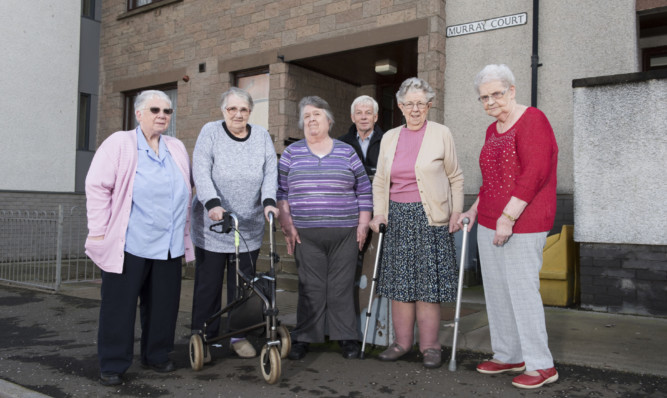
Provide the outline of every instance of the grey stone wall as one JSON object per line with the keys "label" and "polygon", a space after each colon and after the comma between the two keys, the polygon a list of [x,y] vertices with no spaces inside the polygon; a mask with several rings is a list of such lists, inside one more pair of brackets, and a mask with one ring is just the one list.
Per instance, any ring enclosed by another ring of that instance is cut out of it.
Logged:
{"label": "grey stone wall", "polygon": [[653,72],[574,80],[574,164],[575,190],[574,202],[575,210],[575,240],[581,242],[666,245],[665,223],[667,219],[667,174],[665,170],[667,151],[667,136],[664,131],[667,124],[667,70]]}
{"label": "grey stone wall", "polygon": [[667,70],[574,80],[574,203],[575,241],[580,242],[581,307],[589,309],[622,313],[667,316],[667,235],[664,230],[667,219],[667,175],[664,170],[667,151],[667,137],[664,130],[667,125]]}

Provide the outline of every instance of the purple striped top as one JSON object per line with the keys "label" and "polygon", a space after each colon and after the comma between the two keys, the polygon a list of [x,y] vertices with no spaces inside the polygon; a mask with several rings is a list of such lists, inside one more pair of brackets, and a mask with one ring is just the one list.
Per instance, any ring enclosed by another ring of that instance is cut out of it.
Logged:
{"label": "purple striped top", "polygon": [[288,200],[294,225],[299,228],[342,227],[357,227],[360,211],[372,211],[372,194],[370,181],[360,160],[352,146],[333,138],[333,149],[329,154],[321,158],[311,152],[304,138],[286,148],[281,156],[278,167],[278,183],[277,200]]}

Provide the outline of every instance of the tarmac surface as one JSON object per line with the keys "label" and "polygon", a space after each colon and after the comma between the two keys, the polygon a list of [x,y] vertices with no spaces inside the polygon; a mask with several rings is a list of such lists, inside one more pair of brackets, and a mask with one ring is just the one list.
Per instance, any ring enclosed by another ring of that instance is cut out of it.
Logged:
{"label": "tarmac surface", "polygon": [[[0,285],[0,307],[3,312],[0,336],[5,345],[0,345],[0,397],[95,396],[82,386],[81,394],[39,388],[49,380],[30,364],[34,362],[54,360],[50,367],[58,369],[59,378],[71,368],[72,379],[76,373],[83,373],[93,389],[97,374],[94,342],[97,325],[96,317],[99,297],[99,283],[90,282],[64,285],[56,295],[7,285]],[[660,318],[611,314],[571,309],[547,307],[545,311],[550,348],[562,376],[572,369],[571,373],[593,372],[601,385],[614,384],[614,380],[605,381],[605,377],[634,379],[634,390],[616,393],[579,395],[566,394],[545,396],[581,396],[592,397],[623,396],[632,397],[639,396],[662,397],[667,395],[667,318]],[[464,289],[459,332],[457,358],[461,367],[467,369],[472,377],[478,376],[474,370],[474,362],[490,357],[491,348],[482,287]],[[186,337],[192,302],[193,280],[183,280],[178,329],[179,350],[187,350]],[[452,342],[454,305],[443,305],[440,340],[444,348],[442,369],[446,369]],[[277,299],[281,322],[290,329],[295,325],[297,292],[278,291]],[[58,344],[85,352],[86,359],[55,360],[57,348]],[[64,303],[64,307],[47,303],[43,313],[27,313],[24,306],[39,301]],[[296,363],[293,368],[283,365],[295,380],[312,370],[299,368]],[[315,393],[311,395],[305,392],[291,396],[369,396],[363,393],[344,395]],[[183,369],[184,376],[195,382],[209,376],[193,373],[188,369]],[[388,364],[373,360],[374,367],[384,372],[403,368],[383,368]],[[35,374],[34,382],[23,373],[21,364]],[[188,367],[186,354],[176,362],[182,367]],[[255,366],[243,366],[236,369],[256,373]],[[48,347],[38,347],[42,338],[51,338]],[[500,393],[489,387],[494,396],[525,396]],[[158,391],[148,390],[143,396],[162,396]],[[88,341],[77,341],[77,334],[86,334]],[[120,390],[108,396],[125,396]],[[25,354],[17,350],[17,346],[25,347]],[[135,363],[128,373],[139,367]],[[209,396],[206,394],[187,394],[194,396]],[[42,353],[39,359],[30,356]],[[68,384],[66,375],[61,383]],[[366,357],[376,355],[376,349]],[[433,396],[418,393],[413,396]],[[419,360],[416,354],[413,363]],[[11,369],[4,366],[14,364]],[[246,396],[240,392],[235,396]],[[262,384],[261,376],[257,383]]]}

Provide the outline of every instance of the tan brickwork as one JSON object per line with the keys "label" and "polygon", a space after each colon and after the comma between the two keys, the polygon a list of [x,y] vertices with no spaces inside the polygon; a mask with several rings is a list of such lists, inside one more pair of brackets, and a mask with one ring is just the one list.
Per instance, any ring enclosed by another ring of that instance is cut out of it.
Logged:
{"label": "tan brickwork", "polygon": [[[214,0],[182,1],[119,19],[126,11],[126,0],[102,1],[102,16],[98,144],[112,133],[122,128],[124,94],[113,88],[140,89],[155,83],[149,76],[174,76],[175,71],[184,70],[189,79],[178,78],[178,104],[176,133],[191,153],[203,123],[221,118],[219,107],[219,95],[232,84],[234,70],[219,70],[218,65],[234,65],[225,61],[262,54],[262,60],[274,59],[268,63],[270,75],[269,112],[269,130],[274,137],[277,151],[281,153],[285,138],[302,136],[297,127],[297,103],[303,95],[320,95],[331,104],[338,125],[332,135],[337,136],[346,130],[349,124],[349,104],[360,93],[372,93],[372,86],[359,88],[281,61],[278,57],[281,48],[368,31],[379,28],[422,19],[429,22],[428,35],[419,37],[418,75],[428,80],[436,90],[438,95],[430,118],[441,122],[443,115],[442,103],[444,84],[444,0],[243,0],[224,1]],[[206,72],[199,73],[199,63],[206,63]],[[268,66],[262,63],[247,68]],[[175,83],[173,79],[159,83]],[[135,86],[126,88],[128,82]]]}

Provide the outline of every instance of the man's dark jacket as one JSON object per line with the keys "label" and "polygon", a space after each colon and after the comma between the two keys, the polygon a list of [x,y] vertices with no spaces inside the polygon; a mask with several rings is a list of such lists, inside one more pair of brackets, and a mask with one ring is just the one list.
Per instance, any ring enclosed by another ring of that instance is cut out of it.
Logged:
{"label": "man's dark jacket", "polygon": [[352,124],[347,133],[339,138],[338,139],[352,146],[363,163],[369,177],[375,175],[380,149],[380,145],[382,137],[384,133],[377,123],[374,126],[374,132],[370,140],[366,158],[364,158],[357,136],[356,124]]}

